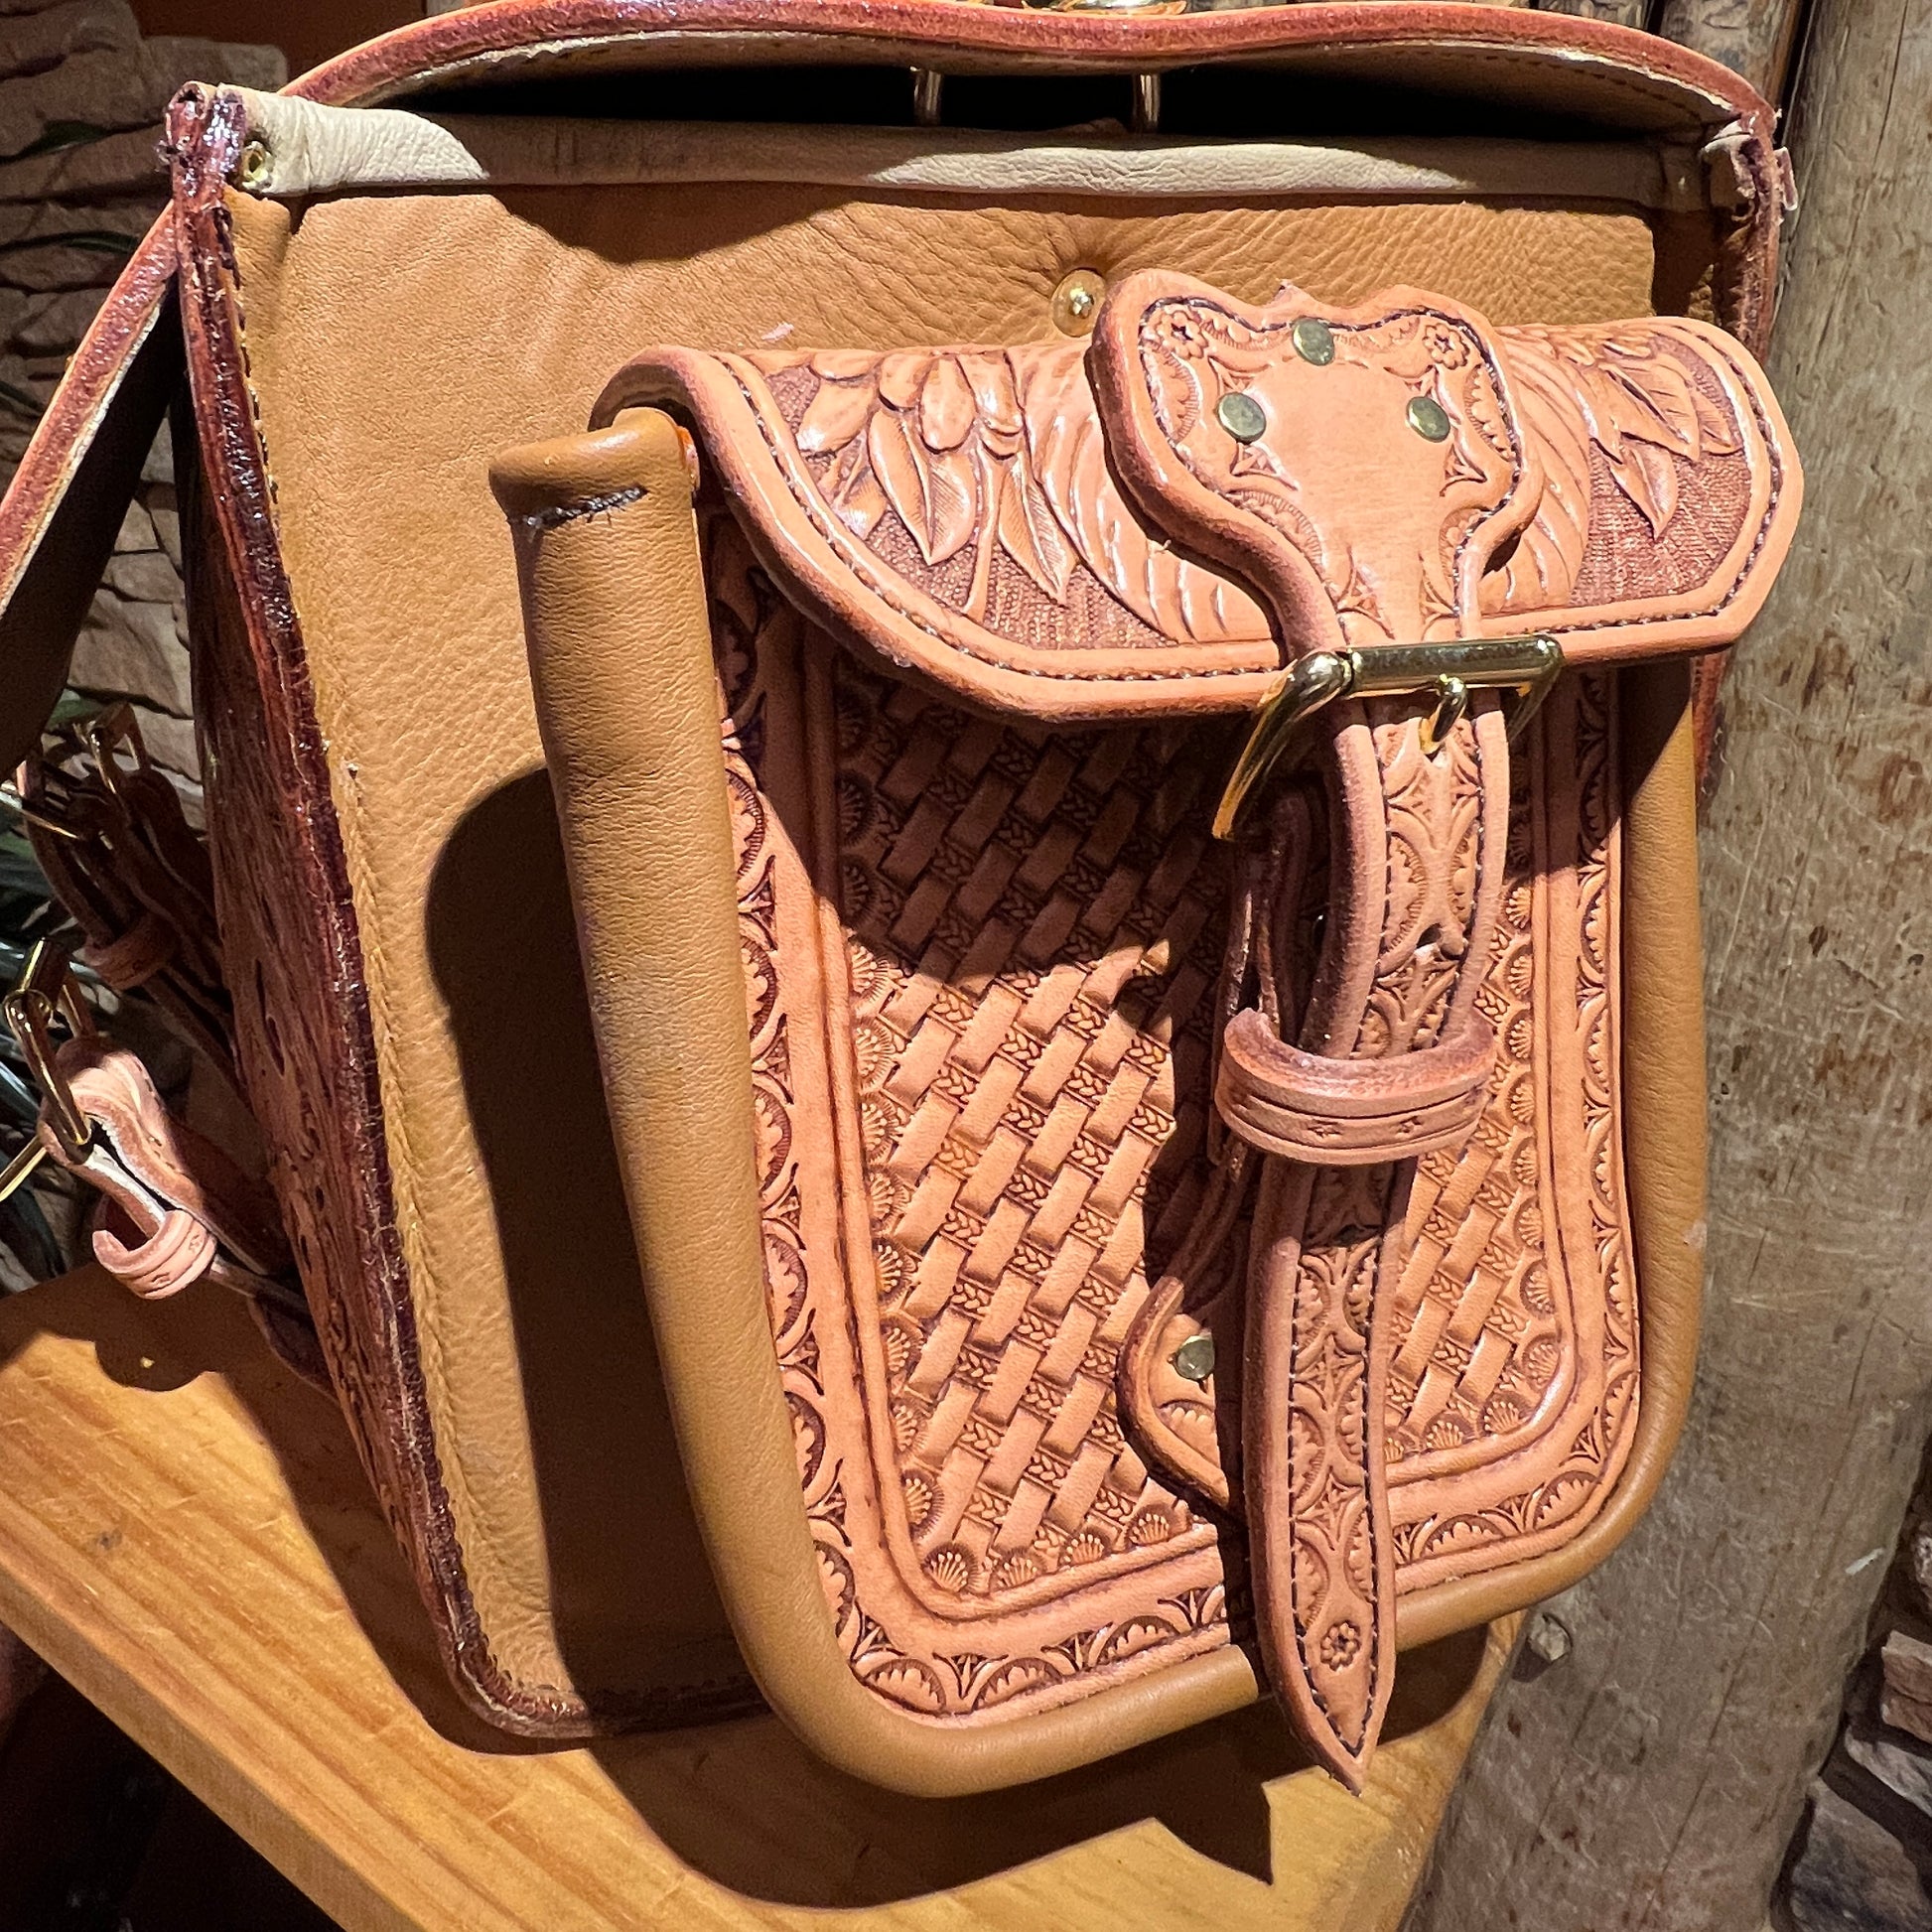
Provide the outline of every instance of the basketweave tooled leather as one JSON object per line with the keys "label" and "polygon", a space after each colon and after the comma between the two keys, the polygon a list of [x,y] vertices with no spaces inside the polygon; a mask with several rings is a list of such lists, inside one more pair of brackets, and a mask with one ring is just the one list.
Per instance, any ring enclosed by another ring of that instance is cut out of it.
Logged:
{"label": "basketweave tooled leather", "polygon": [[[964,1719],[1222,1641],[1230,1590],[1248,1589],[1269,1678],[1321,1762],[1359,1786],[1392,1685],[1400,1573],[1484,1566],[1580,1529],[1615,1482],[1635,1416],[1636,1322],[1615,1143],[1614,831],[1600,694],[1573,687],[1549,718],[1514,853],[1505,718],[1485,699],[1431,753],[1414,700],[1342,705],[1326,721],[1326,796],[1288,803],[1256,854],[1217,851],[1205,826],[1226,734],[1189,718],[1240,701],[1285,637],[1308,649],[1547,626],[1580,658],[1723,641],[1756,609],[1789,539],[1797,481],[1776,407],[1742,348],[1706,325],[1652,322],[1586,331],[1494,331],[1456,303],[1406,290],[1342,311],[1289,289],[1266,311],[1154,271],[1110,293],[1089,347],[731,356],[646,350],[607,390],[599,415],[662,399],[687,409],[738,521],[712,520],[707,561],[726,701],[772,1315],[833,1608],[862,1681],[916,1712]],[[1218,1302],[1240,1392],[1174,1387],[1175,1316]],[[828,913],[839,944],[817,998],[797,960]],[[1219,407],[1232,394],[1259,406],[1261,434],[1237,441]],[[1394,1510],[1409,1464],[1430,1489],[1430,1513]],[[802,637],[773,583],[830,632]],[[1245,1524],[1245,1578],[1219,1515]]]}

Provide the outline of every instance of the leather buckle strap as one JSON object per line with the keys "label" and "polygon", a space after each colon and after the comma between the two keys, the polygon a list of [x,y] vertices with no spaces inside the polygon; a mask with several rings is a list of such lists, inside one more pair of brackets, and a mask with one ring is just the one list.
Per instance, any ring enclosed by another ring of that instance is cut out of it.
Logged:
{"label": "leather buckle strap", "polygon": [[173,1295],[205,1275],[289,1314],[307,1315],[301,1293],[285,1280],[292,1266],[272,1199],[227,1158],[171,1113],[138,1056],[101,1038],[64,947],[45,939],[36,944],[19,982],[0,1005],[41,1100],[39,1131],[0,1173],[0,1200],[25,1183],[45,1161],[86,1181],[118,1212],[121,1225],[97,1224],[91,1235],[95,1258],[130,1290],[148,1300]]}
{"label": "leather buckle strap", "polygon": [[188,1038],[218,1067],[228,1070],[230,1010],[217,951],[212,880],[207,850],[187,821],[171,780],[151,762],[130,707],[118,705],[61,727],[38,755],[22,762],[15,787],[0,790],[0,800],[21,815],[39,863],[56,897],[81,931],[80,961],[118,993],[138,987],[155,1000]]}

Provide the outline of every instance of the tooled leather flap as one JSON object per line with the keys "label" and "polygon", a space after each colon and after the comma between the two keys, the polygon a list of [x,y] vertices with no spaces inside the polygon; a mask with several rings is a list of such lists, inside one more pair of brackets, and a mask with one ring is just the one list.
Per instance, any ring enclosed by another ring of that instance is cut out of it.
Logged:
{"label": "tooled leather flap", "polygon": [[1753,358],[1720,329],[1680,318],[1563,329],[1494,329],[1459,303],[1405,289],[1348,309],[1289,289],[1259,310],[1188,279],[1149,271],[1126,279],[1104,301],[1092,343],[875,351],[717,353],[670,347],[645,350],[613,380],[596,412],[600,424],[634,403],[683,407],[764,564],[808,611],[838,633],[988,707],[1065,719],[1252,708],[1294,658],[1320,647],[1554,630],[1573,661],[1711,648],[1732,642],[1762,602],[1795,522],[1800,483],[1781,415]]}

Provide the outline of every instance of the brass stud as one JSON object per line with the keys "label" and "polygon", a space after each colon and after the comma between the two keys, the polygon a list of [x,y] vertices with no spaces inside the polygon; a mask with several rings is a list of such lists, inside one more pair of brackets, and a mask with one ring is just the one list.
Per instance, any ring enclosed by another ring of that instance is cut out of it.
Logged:
{"label": "brass stud", "polygon": [[1171,1359],[1171,1365],[1181,1378],[1197,1385],[1205,1384],[1215,1372],[1215,1342],[1211,1333],[1201,1332],[1190,1337],[1176,1348]]}
{"label": "brass stud", "polygon": [[1106,289],[1105,279],[1095,270],[1083,268],[1070,271],[1053,290],[1050,305],[1051,318],[1056,329],[1067,336],[1083,336],[1091,333]]}
{"label": "brass stud", "polygon": [[1443,405],[1432,396],[1425,395],[1412,398],[1406,408],[1406,418],[1409,425],[1417,434],[1432,442],[1446,442],[1450,432],[1450,421]]}
{"label": "brass stud", "polygon": [[261,194],[268,186],[271,173],[271,155],[266,143],[258,139],[250,139],[242,149],[235,165],[235,179],[239,187],[248,192]]}
{"label": "brass stud", "polygon": [[1324,366],[1332,362],[1335,350],[1333,334],[1329,325],[1317,318],[1304,316],[1293,324],[1291,335],[1294,349],[1305,361],[1317,366]]}
{"label": "brass stud", "polygon": [[1267,415],[1261,404],[1250,393],[1235,391],[1222,396],[1216,406],[1216,417],[1222,428],[1237,442],[1245,445],[1253,443],[1263,435],[1267,427]]}

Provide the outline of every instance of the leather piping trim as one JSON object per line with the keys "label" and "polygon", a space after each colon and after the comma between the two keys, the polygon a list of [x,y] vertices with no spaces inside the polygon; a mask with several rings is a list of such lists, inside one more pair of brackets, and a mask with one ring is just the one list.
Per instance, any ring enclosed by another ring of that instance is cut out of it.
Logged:
{"label": "leather piping trim", "polygon": [[[618,1138],[658,1342],[696,1506],[736,1631],[777,1713],[828,1762],[887,1787],[926,1796],[957,1795],[1060,1772],[1253,1701],[1257,1687],[1245,1652],[1229,1643],[1058,1706],[981,1725],[926,1721],[856,1677],[838,1635],[797,1476],[794,1425],[772,1351],[756,1179],[731,1157],[714,1165],[722,1199],[747,1211],[696,1260],[678,1236],[686,1203],[654,1187],[660,1132],[684,1113],[704,1116],[708,1132],[749,1149],[752,1099],[744,1018],[720,1036],[717,1006],[698,994],[691,960],[716,961],[722,908],[734,974],[739,971],[736,881],[715,848],[728,840],[722,782],[687,821],[666,807],[691,795],[696,770],[719,759],[710,622],[696,524],[674,426],[660,411],[635,411],[609,430],[506,452],[491,469],[499,503],[513,516],[633,489],[586,543],[558,542],[567,525],[518,532],[519,572],[539,712],[576,898],[580,905],[680,906],[695,934],[672,962],[635,947],[611,920],[582,918],[579,927]],[[609,731],[582,728],[608,701],[610,672],[650,650],[665,670],[663,699]],[[745,1078],[738,1132],[694,1096],[685,1065]],[[666,1031],[691,1043],[690,1060],[662,1064]],[[648,599],[637,594],[639,564],[655,570]]]}

